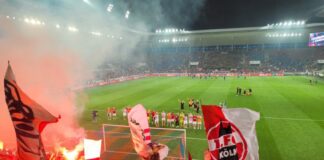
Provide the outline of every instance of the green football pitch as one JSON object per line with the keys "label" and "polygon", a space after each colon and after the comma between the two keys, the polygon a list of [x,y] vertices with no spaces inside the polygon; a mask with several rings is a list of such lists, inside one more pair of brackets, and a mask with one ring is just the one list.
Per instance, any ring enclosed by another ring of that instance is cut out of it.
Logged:
{"label": "green football pitch", "polygon": [[[309,80],[314,78],[308,77],[302,77],[288,76],[286,77],[247,77],[247,79],[234,77],[221,78],[215,79],[194,79],[187,77],[156,77],[130,81],[112,85],[86,89],[84,93],[79,95],[79,99],[87,99],[85,110],[80,118],[80,124],[88,130],[100,130],[102,124],[114,124],[127,125],[127,121],[122,119],[121,109],[125,106],[129,105],[133,106],[140,103],[148,109],[171,112],[179,112],[179,108],[178,99],[186,99],[190,97],[201,100],[203,104],[217,104],[226,101],[228,108],[245,107],[260,112],[261,117],[256,126],[259,145],[259,151],[260,159],[264,160],[297,159],[323,159],[324,155],[324,82],[318,79],[318,84],[310,84]],[[199,130],[187,129],[187,147],[194,159],[203,159],[203,151],[207,148],[207,144],[204,130]],[[105,109],[111,106],[115,106],[118,110],[118,116],[117,120],[107,120]],[[236,87],[247,88],[253,88],[253,96],[236,96]],[[92,123],[91,118],[91,114],[93,110],[99,110],[99,118],[97,123]],[[193,111],[186,107],[185,112]]]}

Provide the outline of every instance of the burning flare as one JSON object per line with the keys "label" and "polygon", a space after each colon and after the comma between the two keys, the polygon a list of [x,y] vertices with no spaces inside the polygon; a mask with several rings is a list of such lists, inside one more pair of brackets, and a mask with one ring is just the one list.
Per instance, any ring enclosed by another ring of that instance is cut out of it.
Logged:
{"label": "burning flare", "polygon": [[81,142],[75,146],[74,149],[70,150],[63,146],[60,146],[56,148],[56,153],[54,156],[53,153],[49,159],[52,160],[84,160],[83,154],[82,153],[84,149],[83,143]]}
{"label": "burning flare", "polygon": [[68,149],[64,147],[60,147],[59,150],[60,154],[61,152],[62,154],[65,159],[66,160],[81,160],[80,155],[80,154],[83,150],[83,144],[81,143],[79,144],[72,150],[68,150]]}
{"label": "burning flare", "polygon": [[1,140],[0,142],[0,150],[3,150],[4,148],[4,144]]}

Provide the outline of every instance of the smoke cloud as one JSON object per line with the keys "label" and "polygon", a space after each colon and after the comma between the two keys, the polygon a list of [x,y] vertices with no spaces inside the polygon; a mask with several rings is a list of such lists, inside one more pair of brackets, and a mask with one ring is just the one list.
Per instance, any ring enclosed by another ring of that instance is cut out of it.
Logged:
{"label": "smoke cloud", "polygon": [[[84,136],[84,129],[79,126],[77,119],[84,109],[84,104],[77,104],[75,100],[76,96],[72,88],[81,84],[88,80],[93,78],[93,71],[103,63],[120,61],[121,63],[145,61],[145,56],[138,56],[135,52],[142,51],[150,40],[150,32],[162,26],[190,25],[203,5],[205,1],[189,0],[174,1],[146,0],[140,3],[131,3],[119,0],[111,14],[106,11],[106,6],[117,1],[98,1],[88,0],[86,4],[80,0],[59,0],[46,2],[35,0],[28,1],[14,0],[0,0],[0,78],[4,77],[8,59],[11,62],[18,84],[29,96],[56,116],[61,115],[62,119],[56,124],[49,124],[42,135],[46,145],[53,145],[68,139],[74,139]],[[5,101],[3,85],[0,85],[0,140],[11,146],[15,146],[15,135]],[[45,23],[40,25],[32,25],[24,22],[34,18]],[[131,13],[129,20],[125,19],[124,12],[129,9]],[[68,32],[68,26],[76,27],[79,32]],[[94,36],[89,32],[100,32],[101,36]]]}

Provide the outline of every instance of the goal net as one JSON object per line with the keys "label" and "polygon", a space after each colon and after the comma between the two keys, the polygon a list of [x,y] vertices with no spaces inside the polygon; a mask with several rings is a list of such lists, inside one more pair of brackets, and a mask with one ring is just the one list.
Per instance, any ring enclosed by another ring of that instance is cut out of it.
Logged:
{"label": "goal net", "polygon": [[[117,125],[103,124],[102,128],[103,136],[103,142],[104,158],[111,159],[117,158],[120,159],[135,159],[133,160],[139,159],[136,152],[133,148],[129,126],[123,125]],[[152,142],[155,142],[167,145],[169,148],[169,153],[166,159],[171,160],[186,160],[186,153],[185,155],[186,148],[186,129],[158,128],[150,127]]]}

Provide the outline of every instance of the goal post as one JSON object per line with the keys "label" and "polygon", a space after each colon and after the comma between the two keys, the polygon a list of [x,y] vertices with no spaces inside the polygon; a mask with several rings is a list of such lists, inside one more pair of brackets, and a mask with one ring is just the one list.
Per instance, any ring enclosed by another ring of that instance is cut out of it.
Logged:
{"label": "goal post", "polygon": [[[109,157],[117,157],[120,159],[137,159],[137,154],[133,148],[133,144],[131,139],[131,135],[130,131],[129,126],[125,125],[120,125],[102,124],[103,140],[103,147],[105,154]],[[150,127],[151,135],[152,142],[155,142],[167,145],[169,149],[169,153],[166,159],[179,160],[186,160],[186,130],[184,129],[164,128],[160,128]]]}

